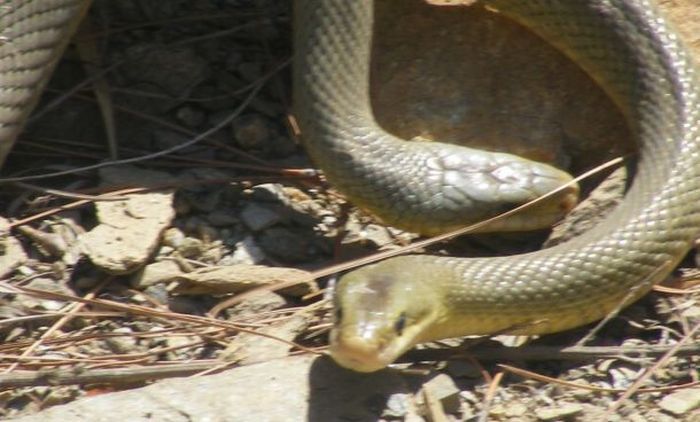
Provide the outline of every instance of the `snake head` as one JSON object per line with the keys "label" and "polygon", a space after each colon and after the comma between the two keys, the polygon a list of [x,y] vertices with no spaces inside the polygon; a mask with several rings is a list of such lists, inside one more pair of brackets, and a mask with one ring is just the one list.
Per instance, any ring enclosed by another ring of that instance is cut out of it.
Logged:
{"label": "snake head", "polygon": [[439,316],[435,293],[429,287],[430,276],[401,265],[402,259],[397,258],[354,271],[342,277],[334,293],[334,325],[331,332],[330,347],[331,356],[341,366],[360,372],[372,372],[384,368],[406,351],[423,340],[422,336]]}

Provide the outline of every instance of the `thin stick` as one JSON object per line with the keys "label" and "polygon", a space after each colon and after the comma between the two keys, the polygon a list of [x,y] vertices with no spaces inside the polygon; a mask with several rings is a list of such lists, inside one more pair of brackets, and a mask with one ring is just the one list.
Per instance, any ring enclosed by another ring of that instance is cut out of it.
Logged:
{"label": "thin stick", "polygon": [[[525,378],[532,379],[543,382],[556,384],[567,387],[592,391],[615,393],[619,393],[628,391],[630,390],[621,389],[607,388],[567,381],[566,381],[536,373],[512,366],[503,364],[499,364],[498,366],[512,373]],[[636,392],[650,393],[657,392],[665,392],[688,388],[700,385],[700,381],[678,385],[659,387],[641,388],[635,391]],[[600,420],[610,420],[604,417]]]}
{"label": "thin stick", "polygon": [[[66,315],[63,316],[57,321],[31,345],[21,353],[21,358],[28,358],[42,343],[46,339],[51,337],[60,329],[77,315],[84,307],[85,303],[80,303],[76,302],[69,305],[70,307]],[[106,283],[112,280],[112,277],[108,277],[92,289],[86,294],[85,299],[89,300],[93,299],[100,290],[104,287]],[[18,366],[20,361],[18,360],[5,369],[4,373],[12,372]]]}

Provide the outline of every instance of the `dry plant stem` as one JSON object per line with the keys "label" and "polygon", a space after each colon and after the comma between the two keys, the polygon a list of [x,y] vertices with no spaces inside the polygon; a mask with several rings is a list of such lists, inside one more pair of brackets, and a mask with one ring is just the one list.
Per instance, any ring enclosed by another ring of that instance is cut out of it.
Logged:
{"label": "dry plant stem", "polygon": [[669,294],[680,295],[692,294],[696,293],[700,293],[700,288],[695,288],[681,289],[673,288],[659,285],[655,285],[653,289],[658,292]]}
{"label": "dry plant stem", "polygon": [[46,188],[39,186],[21,182],[17,182],[13,185],[29,190],[44,194],[48,194],[63,198],[83,200],[94,201],[115,201],[124,200],[126,197],[112,196],[98,196],[88,195],[50,188]]}
{"label": "dry plant stem", "polygon": [[[591,385],[561,380],[536,373],[509,365],[499,364],[498,366],[512,373],[527,379],[531,379],[547,383],[551,383],[571,388],[600,392],[613,393],[626,393],[629,389],[619,389],[599,387]],[[643,393],[668,392],[686,388],[690,388],[700,385],[698,381],[684,384],[660,387],[639,388],[636,392]],[[607,420],[605,417],[601,420]]]}
{"label": "dry plant stem", "polygon": [[21,371],[9,374],[0,374],[0,388],[14,388],[45,385],[99,384],[125,384],[157,379],[186,376],[194,374],[221,364],[216,360],[215,362],[198,362],[180,363],[172,365],[143,366],[128,368],[100,369],[76,369],[72,370],[60,369],[50,369],[39,371]]}
{"label": "dry plant stem", "polygon": [[308,353],[319,354],[319,352],[315,350],[281,338],[276,336],[245,328],[238,325],[216,319],[156,310],[141,306],[135,305],[128,305],[113,301],[100,299],[87,299],[59,293],[25,287],[9,286],[5,282],[0,282],[0,286],[6,286],[18,292],[34,296],[44,297],[77,302],[115,309],[135,314],[160,318],[172,322],[173,320],[194,323],[202,323],[212,327],[225,328],[248,333],[272,339],[283,343]]}
{"label": "dry plant stem", "polygon": [[18,177],[10,177],[0,179],[0,183],[27,181],[59,176],[69,175],[73,173],[99,169],[110,166],[129,164],[148,160],[170,154],[191,146],[210,136],[228,125],[245,110],[262,88],[269,77],[267,79],[263,79],[253,88],[249,94],[237,108],[226,118],[214,126],[191,139],[172,147],[153,153],[142,156],[100,163],[69,170],[59,171],[38,175]]}
{"label": "dry plant stem", "polygon": [[[209,373],[230,367],[230,363],[223,363],[219,361],[198,361],[196,362],[146,365],[135,368],[92,369],[83,369],[77,370],[48,368],[36,371],[18,371],[8,374],[0,374],[0,388],[14,388],[41,385],[63,385],[93,383],[112,384],[139,382],[149,380],[183,376],[202,373]],[[604,388],[559,380],[508,365],[499,365],[504,369],[519,376],[548,383],[556,383],[566,387],[604,392],[624,392],[625,390]],[[597,358],[612,358],[629,353],[630,348],[610,347],[576,347],[575,355],[579,356],[576,360],[589,360]],[[481,351],[475,350],[480,359],[506,360],[518,358],[517,353],[523,350],[504,348],[494,349],[486,348]],[[555,347],[530,347],[524,346],[524,350],[531,349],[525,355],[534,358],[540,353],[544,353],[543,359],[568,359],[569,355],[559,356]],[[700,385],[700,381],[681,385],[642,389],[638,392],[666,392]],[[644,350],[643,354],[650,356],[659,355],[669,351],[670,347],[652,346],[653,347],[633,348]],[[700,351],[700,344],[686,345],[674,355],[697,355]],[[485,373],[485,380],[490,386],[494,384],[493,377]],[[123,365],[127,362],[114,362]]]}
{"label": "dry plant stem", "polygon": [[[161,337],[171,333],[175,336],[189,337],[194,336],[200,336],[204,333],[198,333],[194,329],[208,326],[204,324],[190,324],[187,326],[180,326],[152,331],[144,332],[120,333],[102,333],[78,335],[72,335],[68,337],[58,337],[47,339],[42,343],[46,346],[56,346],[51,349],[76,345],[84,344],[91,341],[111,338],[132,337],[144,339]],[[9,353],[15,350],[21,350],[32,342],[28,340],[9,343],[0,345],[0,353]],[[109,316],[120,317],[124,317],[128,314],[124,312],[114,313],[100,313],[82,312],[75,315],[77,317]],[[218,332],[224,332],[225,328],[217,328]],[[59,317],[66,314],[62,312]]]}
{"label": "dry plant stem", "polygon": [[478,422],[487,422],[489,419],[489,415],[492,403],[499,386],[505,373],[501,371],[494,375],[489,385],[482,403],[482,408],[480,413],[478,417]]}
{"label": "dry plant stem", "polygon": [[203,370],[192,375],[192,377],[199,377],[219,372],[230,368],[238,364],[235,360],[230,362],[222,362],[210,368]]}
{"label": "dry plant stem", "polygon": [[313,274],[316,278],[330,275],[338,272],[347,270],[406,253],[429,246],[436,243],[449,240],[462,235],[472,232],[477,229],[495,222],[509,217],[549,198],[561,192],[570,186],[575,184],[604,170],[618,166],[623,163],[624,158],[620,157],[611,160],[592,169],[576,177],[572,181],[533,200],[508,211],[491,218],[460,229],[426,239],[398,249],[375,254],[346,263],[336,265],[316,271]]}
{"label": "dry plant stem", "polygon": [[[76,303],[69,304],[70,307],[66,315],[63,316],[50,327],[45,333],[41,335],[39,339],[22,352],[21,357],[25,358],[30,356],[42,343],[46,339],[51,337],[67,323],[77,315],[84,307],[86,303]],[[108,277],[90,290],[84,299],[89,300],[93,299],[112,278]],[[12,371],[19,365],[19,361],[12,363],[4,372],[6,373]]]}
{"label": "dry plant stem", "polygon": [[[21,316],[0,320],[0,329],[5,329],[5,328],[37,320],[60,318],[68,314],[68,312],[51,312],[42,314]],[[107,317],[105,318],[123,317],[125,314],[121,312],[80,312],[75,314],[76,317],[90,318]],[[0,350],[2,350],[3,346],[7,346],[7,344],[3,345],[0,345]]]}
{"label": "dry plant stem", "polygon": [[[125,32],[129,32],[140,29],[155,26],[172,25],[177,23],[194,22],[209,20],[215,20],[237,18],[241,17],[246,18],[258,17],[261,13],[227,13],[223,14],[204,14],[191,16],[170,18],[157,20],[153,19],[142,23],[121,26],[117,28],[112,28],[102,31],[95,31],[91,33],[80,36],[85,39],[94,38],[100,38]],[[286,18],[280,17],[279,19],[283,21]]]}
{"label": "dry plant stem", "polygon": [[[92,202],[92,200],[79,200],[72,203],[53,208],[51,209],[34,215],[23,219],[13,221],[7,226],[11,229],[18,226],[23,225],[54,214],[59,212],[77,208],[81,206],[86,205]],[[105,197],[109,198],[120,195],[124,195],[132,193],[136,193],[144,190],[144,188],[130,188],[113,192],[105,195]]]}
{"label": "dry plant stem", "polygon": [[[104,199],[106,200],[123,195],[146,192],[171,188],[207,184],[218,184],[255,181],[262,183],[275,182],[279,181],[279,177],[273,177],[257,176],[249,177],[221,179],[211,179],[185,182],[167,183],[145,187],[131,187],[118,190],[94,197],[100,200]],[[32,222],[57,213],[90,204],[94,200],[81,200],[72,203],[59,206],[10,223],[8,227],[12,228]],[[302,179],[309,178],[307,174],[285,174],[284,178],[297,177]]]}

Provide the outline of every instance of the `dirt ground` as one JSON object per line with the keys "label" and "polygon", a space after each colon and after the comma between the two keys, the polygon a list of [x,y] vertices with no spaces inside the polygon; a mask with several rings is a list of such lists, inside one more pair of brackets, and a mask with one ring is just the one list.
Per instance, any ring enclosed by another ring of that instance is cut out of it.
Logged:
{"label": "dirt ground", "polygon": [[[700,421],[700,289],[697,251],[693,250],[662,286],[605,323],[538,338],[507,337],[449,340],[415,349],[393,369],[369,376],[345,373],[315,355],[325,352],[331,315],[326,290],[330,277],[356,258],[408,245],[419,236],[382,225],[344,200],[316,171],[299,143],[290,106],[291,2],[268,0],[98,0],[60,65],[38,109],[2,171],[0,198],[0,418],[52,419],[47,411],[82,403],[87,396],[120,404],[124,393],[145,397],[139,387],[180,389],[159,379],[181,377],[183,401],[196,402],[222,385],[193,388],[187,382],[238,384],[239,399],[271,405],[259,413],[221,420],[554,421],[561,420]],[[408,139],[418,136],[511,150],[579,172],[635,149],[618,112],[583,73],[540,40],[498,16],[478,8],[429,8],[419,1],[393,2],[379,1],[378,40],[373,61],[373,102],[379,120],[385,128]],[[471,256],[513,254],[539,249],[550,233],[470,236],[424,248],[425,253]],[[700,52],[700,6],[681,0],[663,2],[693,48]],[[342,411],[313,414],[311,390],[350,385],[363,400],[347,399]],[[586,213],[597,215],[620,198],[621,179],[613,179],[602,189]],[[109,420],[109,411],[90,415],[90,405],[80,408],[83,420]],[[193,411],[181,420],[213,420]],[[606,174],[584,184],[588,194]],[[588,224],[576,220],[563,236]],[[288,402],[288,418],[281,418]]]}

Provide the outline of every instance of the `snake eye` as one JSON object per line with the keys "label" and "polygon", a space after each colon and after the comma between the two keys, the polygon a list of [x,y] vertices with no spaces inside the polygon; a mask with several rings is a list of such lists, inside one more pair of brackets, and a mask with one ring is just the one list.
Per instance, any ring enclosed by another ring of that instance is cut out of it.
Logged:
{"label": "snake eye", "polygon": [[399,316],[395,323],[394,328],[397,334],[397,335],[401,336],[405,327],[406,321],[406,313],[402,312]]}

